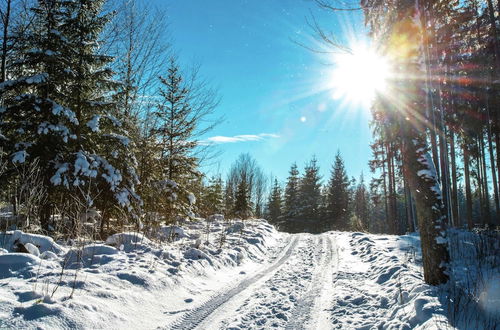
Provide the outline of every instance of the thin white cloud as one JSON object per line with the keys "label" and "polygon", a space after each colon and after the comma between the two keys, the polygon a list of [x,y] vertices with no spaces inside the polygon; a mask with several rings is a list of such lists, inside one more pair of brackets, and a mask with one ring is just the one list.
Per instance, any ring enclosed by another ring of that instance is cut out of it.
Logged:
{"label": "thin white cloud", "polygon": [[277,134],[271,133],[261,133],[256,135],[252,134],[239,135],[233,136],[216,136],[210,137],[203,141],[202,140],[202,144],[212,144],[233,143],[241,142],[256,141],[261,141],[266,139],[277,138],[281,137]]}

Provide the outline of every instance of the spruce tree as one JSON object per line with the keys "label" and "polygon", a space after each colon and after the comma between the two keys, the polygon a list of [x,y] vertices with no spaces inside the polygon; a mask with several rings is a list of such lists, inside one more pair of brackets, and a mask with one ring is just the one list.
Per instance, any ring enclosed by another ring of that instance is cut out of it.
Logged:
{"label": "spruce tree", "polygon": [[359,180],[359,183],[356,188],[354,196],[354,213],[356,218],[359,222],[361,228],[358,229],[369,231],[369,197],[364,181],[364,177],[362,173]]}
{"label": "spruce tree", "polygon": [[214,214],[223,214],[225,208],[224,201],[223,182],[220,176],[214,177],[210,178],[209,182],[207,186],[204,190],[201,203],[202,203],[203,207],[204,216],[207,217]]}
{"label": "spruce tree", "polygon": [[38,163],[43,177],[43,185],[48,188],[47,193],[49,197],[46,204],[41,209],[41,217],[43,229],[48,229],[48,219],[50,215],[50,202],[53,198],[54,189],[50,183],[50,179],[55,172],[54,163],[65,161],[64,156],[70,139],[75,139],[74,128],[78,121],[74,112],[70,109],[64,106],[64,98],[60,92],[67,81],[72,78],[70,73],[65,70],[67,66],[71,61],[71,51],[62,32],[62,24],[67,18],[68,14],[63,5],[62,1],[39,1],[34,9],[34,27],[23,39],[21,48],[25,49],[24,56],[12,64],[11,70],[14,74],[0,85],[0,89],[3,106],[0,111],[0,131],[2,136],[0,148],[6,152],[13,164],[18,163],[31,163],[38,159]]}
{"label": "spruce tree", "polygon": [[[157,183],[165,183],[167,188],[165,198],[160,197],[154,198],[161,205],[161,212],[167,221],[176,221],[179,217],[193,216],[193,194],[187,189],[191,181],[199,179],[202,175],[198,170],[198,158],[193,154],[198,143],[193,139],[201,119],[191,103],[194,91],[190,89],[190,85],[181,72],[176,60],[171,57],[166,77],[160,77],[161,87],[159,91],[160,98],[153,113],[157,124],[150,132],[157,142],[157,166],[158,171],[152,179],[153,186]],[[156,194],[156,192],[152,191],[149,193]]]}
{"label": "spruce tree", "polygon": [[[79,0],[75,1],[39,0],[34,9],[34,26],[25,35],[20,48],[24,50],[22,59],[12,64],[12,70],[21,76],[16,79],[8,80],[0,85],[4,106],[0,112],[0,128],[6,139],[2,141],[2,146],[9,154],[13,163],[32,162],[36,160],[43,174],[43,182],[47,192],[46,204],[41,207],[40,218],[43,229],[48,229],[48,221],[54,207],[63,200],[68,200],[68,192],[82,199],[89,206],[93,204],[92,196],[100,196],[95,205],[101,208],[124,207],[131,211],[138,200],[134,186],[137,181],[134,158],[129,149],[129,140],[120,123],[112,114],[116,109],[110,97],[115,83],[111,80],[113,73],[107,66],[113,59],[99,54],[99,36],[108,20],[108,16],[99,16],[104,1]],[[87,196],[82,196],[80,187],[85,187]]]}
{"label": "spruce tree", "polygon": [[241,219],[246,219],[252,216],[252,205],[249,192],[249,185],[246,178],[242,178],[238,184],[236,192],[234,205],[233,214]]}
{"label": "spruce tree", "polygon": [[281,188],[279,184],[277,179],[275,178],[273,186],[270,193],[267,207],[269,220],[272,224],[277,225],[279,224],[279,220],[281,220],[282,212],[282,195]]}
{"label": "spruce tree", "polygon": [[327,208],[326,212],[328,217],[328,221],[331,225],[331,229],[342,230],[349,230],[349,181],[340,152],[337,152],[334,164],[331,171],[331,176],[328,185]]}
{"label": "spruce tree", "polygon": [[65,99],[75,113],[78,123],[75,128],[76,139],[71,143],[70,153],[75,162],[69,166],[73,173],[63,172],[67,165],[63,163],[58,164],[58,173],[51,179],[54,184],[70,182],[75,186],[81,185],[93,180],[96,187],[92,188],[99,197],[95,205],[109,214],[116,204],[130,212],[139,205],[139,198],[135,192],[135,186],[138,182],[136,171],[136,161],[128,131],[121,120],[116,117],[119,112],[118,105],[112,96],[119,84],[113,80],[114,72],[109,68],[113,60],[111,56],[100,54],[100,36],[111,16],[101,14],[105,0],[77,0],[66,2],[70,16],[64,23],[64,29],[71,43],[72,53],[71,71],[73,78],[67,84]]}
{"label": "spruce tree", "polygon": [[299,173],[298,168],[296,163],[293,163],[290,169],[285,190],[284,202],[283,219],[283,226],[288,230],[292,227],[294,222],[297,218],[299,214]]}
{"label": "spruce tree", "polygon": [[321,201],[321,184],[320,182],[321,178],[319,174],[319,169],[316,158],[314,156],[309,163],[305,167],[304,174],[302,178],[299,191],[300,209],[299,217],[301,221],[301,230],[309,232],[321,232],[322,225],[319,222],[319,216]]}

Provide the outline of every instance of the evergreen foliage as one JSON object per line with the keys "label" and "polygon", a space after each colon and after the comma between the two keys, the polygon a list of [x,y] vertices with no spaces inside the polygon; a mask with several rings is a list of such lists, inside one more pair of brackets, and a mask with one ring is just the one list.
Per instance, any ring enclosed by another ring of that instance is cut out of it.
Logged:
{"label": "evergreen foliage", "polygon": [[347,230],[349,227],[349,201],[350,197],[349,190],[349,180],[345,168],[344,162],[339,152],[336,153],[334,164],[331,171],[331,176],[328,183],[327,192],[326,214],[329,220],[328,222],[332,229],[341,230]]}
{"label": "evergreen foliage", "polygon": [[267,207],[267,215],[270,222],[280,227],[280,222],[282,215],[282,193],[281,188],[278,182],[277,178],[275,178],[269,197]]}

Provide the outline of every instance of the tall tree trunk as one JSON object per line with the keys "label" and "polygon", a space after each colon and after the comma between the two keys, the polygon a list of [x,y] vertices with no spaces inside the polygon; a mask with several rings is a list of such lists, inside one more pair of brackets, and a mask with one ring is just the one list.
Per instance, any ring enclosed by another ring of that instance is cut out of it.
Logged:
{"label": "tall tree trunk", "polygon": [[415,221],[413,211],[413,204],[411,192],[406,178],[404,178],[404,182],[405,200],[406,209],[407,217],[407,224],[408,228],[407,228],[409,232],[413,232],[416,230],[415,225]]}
{"label": "tall tree trunk", "polygon": [[394,190],[394,180],[392,162],[392,151],[389,143],[384,144],[386,147],[388,175],[388,180],[389,184],[388,189],[388,197],[389,219],[388,219],[390,231],[391,234],[396,234],[397,230],[395,218],[393,202]]}
{"label": "tall tree trunk", "polygon": [[11,9],[11,0],[7,0],[5,13],[3,13],[2,18],[2,22],[4,26],[3,29],[3,40],[2,44],[1,65],[1,80],[0,82],[5,82],[6,80],[6,66],[8,46],[10,17]]}
{"label": "tall tree trunk", "polygon": [[483,224],[484,204],[484,196],[482,173],[480,163],[481,165],[480,157],[480,153],[479,144],[477,140],[476,142],[476,147],[478,151],[478,152],[475,158],[476,173],[477,183],[477,187],[476,191],[478,195],[480,207],[479,208],[479,213],[480,213],[478,218],[481,225]]}
{"label": "tall tree trunk", "polygon": [[389,230],[387,231],[387,228],[384,228],[384,231],[386,231],[390,233],[390,220],[389,209],[388,204],[387,183],[387,173],[385,168],[385,164],[386,160],[384,160],[384,155],[387,159],[387,154],[385,154],[385,149],[383,145],[382,146],[382,159],[383,157],[382,164],[382,173],[383,183],[384,201],[385,211],[386,227],[389,227]]}
{"label": "tall tree trunk", "polygon": [[455,139],[453,129],[450,132],[450,142],[451,172],[452,190],[451,195],[451,199],[453,219],[453,226],[458,227],[459,225],[459,216],[458,199],[457,176],[456,156],[455,153]]}
{"label": "tall tree trunk", "polygon": [[472,229],[474,226],[472,215],[472,195],[471,191],[470,172],[470,157],[469,153],[468,148],[465,141],[463,143],[464,169],[465,184],[466,202],[466,217],[468,229]]}
{"label": "tall tree trunk", "polygon": [[447,248],[446,231],[446,216],[445,214],[435,168],[431,158],[424,143],[425,139],[420,136],[410,124],[407,124],[407,131],[405,135],[404,151],[406,155],[405,170],[405,175],[408,179],[411,190],[415,198],[422,249],[422,253],[425,282],[432,285],[436,285],[444,283],[448,281],[448,276],[446,270],[446,266],[449,260],[449,256]]}
{"label": "tall tree trunk", "polygon": [[484,138],[482,134],[481,133],[479,142],[480,148],[481,161],[482,169],[483,183],[484,201],[484,219],[483,224],[488,224],[491,222],[490,205],[489,191],[487,171],[486,164],[486,156],[484,144]]}

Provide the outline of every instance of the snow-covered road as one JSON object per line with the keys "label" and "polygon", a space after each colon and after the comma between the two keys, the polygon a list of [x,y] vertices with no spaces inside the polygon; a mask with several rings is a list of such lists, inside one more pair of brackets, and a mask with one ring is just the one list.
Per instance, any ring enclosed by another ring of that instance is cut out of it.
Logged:
{"label": "snow-covered road", "polygon": [[186,329],[255,328],[272,327],[296,329],[305,328],[319,328],[328,321],[327,308],[331,299],[332,285],[338,259],[338,250],[334,236],[330,234],[315,235],[305,234],[288,235],[284,247],[276,253],[266,267],[255,274],[247,276],[234,286],[214,293],[212,298],[182,315],[172,324],[166,327],[174,329]]}
{"label": "snow-covered road", "polygon": [[[109,239],[108,245],[95,243],[81,247],[81,263],[65,269],[61,267],[76,254],[73,246],[59,246],[48,237],[12,232],[4,239],[7,249],[0,249],[0,328],[45,329],[104,329],[109,327],[139,329],[422,329],[447,328],[449,324],[445,302],[446,292],[422,283],[418,235],[393,236],[333,231],[317,235],[280,233],[262,219],[243,225],[236,223],[227,228],[213,223],[210,242],[204,223],[188,223],[183,238],[162,245],[134,233],[117,234],[121,239],[118,250]],[[12,242],[19,240],[36,244],[42,251],[41,256],[13,252]],[[494,302],[497,296],[491,285],[485,297]],[[497,324],[497,315],[493,317],[485,318],[485,325]],[[482,273],[493,280],[497,272]],[[224,246],[220,246],[220,238],[225,237]],[[131,238],[130,242],[123,244],[125,238]],[[469,325],[468,317],[463,323]]]}

